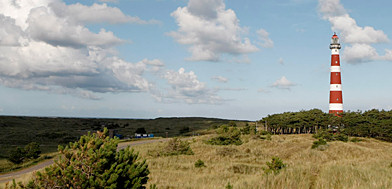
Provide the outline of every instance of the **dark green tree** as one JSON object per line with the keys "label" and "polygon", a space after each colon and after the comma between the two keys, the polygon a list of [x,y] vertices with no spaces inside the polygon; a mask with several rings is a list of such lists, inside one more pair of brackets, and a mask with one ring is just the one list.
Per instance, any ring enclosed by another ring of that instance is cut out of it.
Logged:
{"label": "dark green tree", "polygon": [[149,170],[145,160],[140,160],[137,153],[127,148],[117,151],[118,140],[107,137],[108,131],[105,127],[104,132],[96,134],[89,134],[81,137],[79,141],[70,144],[64,147],[59,146],[60,158],[50,167],[46,168],[44,172],[38,172],[33,179],[27,186],[31,188],[145,188],[148,178]]}
{"label": "dark green tree", "polygon": [[18,164],[22,163],[25,157],[25,153],[23,149],[19,147],[16,148],[16,149],[11,152],[9,157],[8,160],[16,164]]}
{"label": "dark green tree", "polygon": [[40,145],[36,142],[32,142],[28,144],[24,147],[25,154],[25,158],[31,159],[35,159],[38,158],[41,153],[40,149]]}

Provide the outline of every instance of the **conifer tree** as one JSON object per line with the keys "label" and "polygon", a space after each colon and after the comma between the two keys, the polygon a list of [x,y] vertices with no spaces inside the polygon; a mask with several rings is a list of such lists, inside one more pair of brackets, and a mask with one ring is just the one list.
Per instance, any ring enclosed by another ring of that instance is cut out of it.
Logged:
{"label": "conifer tree", "polygon": [[59,160],[55,161],[55,164],[45,169],[44,173],[38,172],[31,182],[28,184],[27,188],[145,188],[148,178],[149,170],[145,160],[138,160],[138,154],[128,148],[117,151],[118,140],[107,137],[108,130],[105,128],[104,132],[95,134],[89,134],[81,137],[79,141],[70,144],[65,147],[59,147],[60,156]]}

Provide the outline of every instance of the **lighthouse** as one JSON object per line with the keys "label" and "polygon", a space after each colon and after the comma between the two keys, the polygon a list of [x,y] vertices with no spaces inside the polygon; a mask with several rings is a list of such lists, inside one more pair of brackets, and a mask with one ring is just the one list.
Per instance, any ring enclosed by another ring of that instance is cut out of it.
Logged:
{"label": "lighthouse", "polygon": [[335,32],[332,37],[330,47],[331,51],[331,55],[330,82],[330,90],[329,109],[329,113],[337,115],[343,112],[343,105],[342,92],[341,73],[339,51],[341,48],[338,37]]}

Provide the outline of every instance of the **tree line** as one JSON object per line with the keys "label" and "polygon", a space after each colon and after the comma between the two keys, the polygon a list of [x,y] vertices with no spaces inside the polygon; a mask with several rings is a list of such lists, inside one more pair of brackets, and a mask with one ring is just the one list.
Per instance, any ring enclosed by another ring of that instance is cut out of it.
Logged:
{"label": "tree line", "polygon": [[392,110],[388,111],[374,109],[362,112],[363,111],[350,111],[344,112],[336,116],[332,114],[326,113],[318,109],[311,109],[311,110],[295,112],[286,112],[278,114],[269,115],[258,121],[258,128],[276,134],[294,134],[315,133],[321,129],[325,130],[330,129],[352,136],[361,137],[370,137],[392,142]]}

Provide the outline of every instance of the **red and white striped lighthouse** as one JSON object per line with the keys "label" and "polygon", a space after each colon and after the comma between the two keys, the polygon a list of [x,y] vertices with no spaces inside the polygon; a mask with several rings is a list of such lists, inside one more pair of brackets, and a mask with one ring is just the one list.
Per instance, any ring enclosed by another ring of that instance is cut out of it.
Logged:
{"label": "red and white striped lighthouse", "polygon": [[338,36],[337,36],[335,32],[332,37],[330,46],[331,52],[331,69],[330,67],[331,72],[330,83],[330,94],[329,109],[329,113],[337,115],[343,112],[343,107],[342,90],[341,75],[340,62],[339,53],[339,49],[341,49]]}

